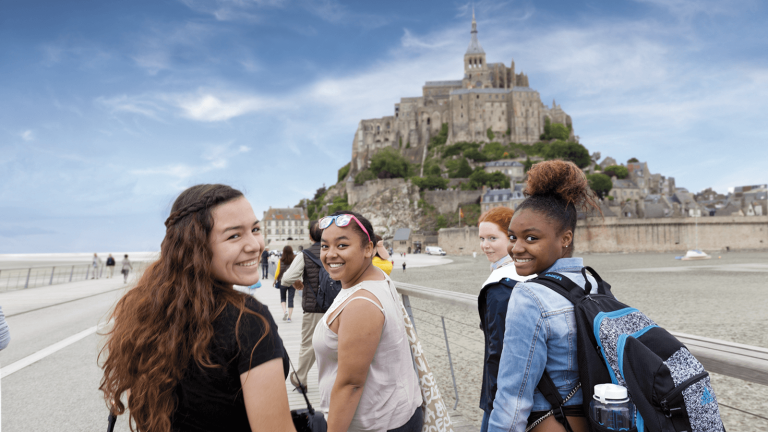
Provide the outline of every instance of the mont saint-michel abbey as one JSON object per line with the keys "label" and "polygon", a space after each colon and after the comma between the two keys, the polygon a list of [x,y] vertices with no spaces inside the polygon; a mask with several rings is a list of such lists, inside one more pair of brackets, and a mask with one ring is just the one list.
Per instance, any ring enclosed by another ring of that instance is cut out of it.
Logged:
{"label": "mont saint-michel abbey", "polygon": [[448,81],[429,81],[424,84],[421,97],[404,97],[394,106],[394,115],[380,118],[360,121],[353,143],[351,174],[364,170],[371,156],[382,148],[392,146],[400,149],[411,162],[421,162],[425,156],[430,138],[439,132],[443,123],[448,125],[448,144],[464,141],[479,142],[489,142],[487,131],[490,127],[495,136],[494,140],[530,144],[539,140],[539,136],[543,133],[545,117],[554,123],[571,125],[571,118],[555,102],[551,108],[542,103],[539,93],[529,87],[528,77],[523,73],[516,73],[514,59],[509,67],[501,63],[487,63],[486,55],[478,39],[477,25],[473,14],[470,44],[464,56],[464,76],[462,80]]}

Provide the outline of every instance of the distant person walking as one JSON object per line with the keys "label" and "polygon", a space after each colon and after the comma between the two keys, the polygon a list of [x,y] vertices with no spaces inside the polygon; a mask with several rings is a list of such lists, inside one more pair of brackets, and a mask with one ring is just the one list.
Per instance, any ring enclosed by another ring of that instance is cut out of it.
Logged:
{"label": "distant person walking", "polygon": [[406,270],[406,262],[404,261],[402,265],[403,271],[404,273]]}
{"label": "distant person walking", "polygon": [[132,265],[128,257],[128,254],[125,254],[122,263],[122,268],[121,273],[123,274],[124,278],[124,283],[127,283],[127,281],[130,270],[133,270]]}
{"label": "distant person walking", "polygon": [[[282,284],[281,281],[283,276],[290,267],[295,258],[291,245],[287,245],[283,248],[283,252],[279,262],[275,283],[276,287],[280,289],[281,305],[284,314],[283,317],[283,321],[291,322],[294,305],[295,288],[290,284]],[[287,300],[287,309],[286,306],[286,298]],[[280,269],[284,269],[281,273]]]}
{"label": "distant person walking", "polygon": [[99,269],[102,263],[102,260],[98,257],[97,253],[94,253],[92,263],[93,271],[91,279],[97,279],[100,277],[99,273]]}
{"label": "distant person walking", "polygon": [[10,341],[10,331],[3,312],[0,306],[0,350],[5,349],[8,345]]}
{"label": "distant person walking", "polygon": [[114,258],[113,257],[110,253],[107,259],[106,264],[108,271],[107,279],[108,278],[112,278],[113,276],[114,270],[116,263]]}
{"label": "distant person walking", "polygon": [[267,279],[269,275],[269,248],[264,248],[266,249],[262,252],[261,259],[262,279]]}

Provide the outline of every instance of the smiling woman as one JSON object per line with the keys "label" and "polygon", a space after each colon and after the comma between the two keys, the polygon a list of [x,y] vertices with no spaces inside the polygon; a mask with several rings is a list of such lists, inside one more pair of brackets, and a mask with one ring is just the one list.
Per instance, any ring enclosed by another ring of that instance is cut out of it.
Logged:
{"label": "smiling woman", "polygon": [[251,285],[259,281],[258,263],[264,244],[261,228],[250,204],[239,191],[224,185],[197,185],[182,192],[175,202],[166,223],[166,234],[161,246],[160,258],[144,274],[137,286],[120,299],[113,312],[114,324],[101,354],[107,356],[103,363],[104,375],[100,388],[110,409],[118,416],[127,410],[122,396],[127,396],[127,408],[139,431],[295,431],[289,411],[285,382],[288,370],[288,360],[276,326],[267,308],[251,297],[234,290],[234,285]]}
{"label": "smiling woman", "polygon": [[355,431],[383,431],[412,432],[421,431],[423,422],[421,393],[411,357],[411,352],[394,285],[389,277],[371,263],[375,252],[373,229],[369,221],[357,213],[342,211],[321,219],[318,224],[323,230],[321,241],[321,261],[332,279],[341,281],[342,289],[315,329],[313,340],[319,374],[318,381],[321,398],[320,409],[327,415],[329,432]]}
{"label": "smiling woman", "polygon": [[[484,427],[491,431],[525,431],[528,426],[537,425],[531,430],[539,432],[587,431],[587,424],[581,407],[582,401],[576,347],[576,322],[572,303],[554,291],[538,283],[534,280],[517,283],[509,298],[504,325],[503,348],[499,362],[497,387],[491,413],[484,421]],[[582,274],[583,262],[581,258],[572,258],[574,233],[579,209],[601,211],[582,171],[573,163],[556,160],[537,163],[529,172],[528,186],[525,191],[527,199],[520,205],[509,223],[508,232],[510,241],[508,252],[513,259],[517,274],[524,276],[532,276],[546,272],[557,272],[583,288],[587,282]],[[552,406],[541,392],[534,392],[540,382],[551,381],[552,386],[556,386],[560,400],[567,399],[561,410],[567,416],[548,416]],[[595,292],[597,284],[592,276],[588,276]]]}

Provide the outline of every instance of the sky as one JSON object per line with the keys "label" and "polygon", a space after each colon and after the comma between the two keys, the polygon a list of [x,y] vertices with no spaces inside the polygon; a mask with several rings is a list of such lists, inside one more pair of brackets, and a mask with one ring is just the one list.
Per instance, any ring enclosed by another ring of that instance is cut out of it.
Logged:
{"label": "sky", "polygon": [[243,191],[259,217],[270,207],[292,207],[319,187],[336,183],[338,169],[350,161],[352,142],[359,120],[392,115],[400,97],[420,96],[424,81],[461,79],[474,6],[480,41],[490,62],[514,62],[548,106],[554,100],[572,117],[575,132],[587,149],[623,162],[632,157],[648,162],[650,171],[675,178],[677,186],[696,192],[709,187],[724,193],[732,186],[766,183],[768,90],[768,3],[760,1],[658,0],[596,1],[429,1],[345,2],[334,0],[184,0],[80,1],[3,0],[0,9],[0,254],[158,250],[173,199],[185,188],[200,183],[226,183]]}

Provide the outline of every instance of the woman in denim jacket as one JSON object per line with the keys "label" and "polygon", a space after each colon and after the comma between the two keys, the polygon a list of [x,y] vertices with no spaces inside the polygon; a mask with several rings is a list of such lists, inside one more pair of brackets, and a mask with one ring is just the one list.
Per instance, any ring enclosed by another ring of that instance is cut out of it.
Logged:
{"label": "woman in denim jacket", "polygon": [[[496,395],[489,421],[488,431],[523,431],[546,414],[552,407],[536,388],[545,370],[549,375],[564,399],[579,383],[579,378],[576,345],[576,326],[572,302],[539,283],[529,281],[516,284],[509,301],[505,323],[504,339],[498,374]],[[511,241],[508,252],[513,259],[518,275],[524,276],[558,271],[582,287],[586,284],[581,272],[583,265],[582,258],[572,258],[577,208],[595,208],[599,213],[599,207],[582,171],[571,162],[548,161],[536,164],[529,172],[529,179],[525,193],[528,198],[520,205],[510,223],[508,233]],[[587,421],[581,408],[582,394],[580,389],[565,403],[564,411],[570,428],[575,432],[587,431]],[[566,431],[565,427],[550,415],[534,428],[534,432]],[[593,287],[597,286],[596,281],[589,275]]]}

